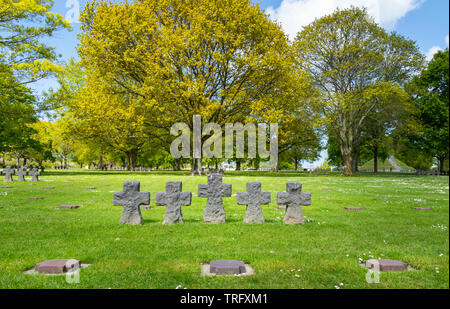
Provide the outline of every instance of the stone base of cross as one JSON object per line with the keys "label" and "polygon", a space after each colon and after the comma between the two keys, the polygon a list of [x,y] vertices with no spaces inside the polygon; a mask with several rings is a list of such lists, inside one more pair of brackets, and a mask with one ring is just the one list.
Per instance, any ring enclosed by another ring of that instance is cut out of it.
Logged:
{"label": "stone base of cross", "polygon": [[123,192],[114,192],[113,205],[118,206],[123,206],[123,210],[121,219],[119,223],[122,224],[127,224],[136,225],[143,224],[143,220],[140,209],[141,205],[150,205],[150,192],[140,192],[140,181],[125,181],[123,187]]}
{"label": "stone base of cross", "polygon": [[302,206],[311,206],[311,193],[302,193],[302,184],[294,182],[288,182],[286,185],[286,192],[278,192],[277,199],[277,203],[281,205],[286,205],[286,213],[283,221],[287,224],[303,224],[305,223],[302,212]]}

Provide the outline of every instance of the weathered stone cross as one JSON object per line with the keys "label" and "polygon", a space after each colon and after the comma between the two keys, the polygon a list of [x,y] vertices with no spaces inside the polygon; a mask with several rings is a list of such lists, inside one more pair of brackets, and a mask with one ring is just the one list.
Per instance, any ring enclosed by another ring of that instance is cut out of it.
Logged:
{"label": "weathered stone cross", "polygon": [[5,173],[5,177],[4,181],[9,182],[13,181],[12,175],[15,173],[14,168],[11,168],[11,166],[7,166],[3,171],[4,175]]}
{"label": "weathered stone cross", "polygon": [[301,206],[307,206],[311,205],[311,193],[302,193],[302,184],[294,182],[288,182],[286,185],[286,192],[278,192],[277,199],[277,203],[281,205],[286,205],[286,213],[283,221],[287,224],[304,224],[304,219],[302,214],[302,210]]}
{"label": "weathered stone cross", "polygon": [[18,177],[18,181],[25,181],[25,176],[27,175],[27,171],[26,167],[21,167],[17,170],[16,174]]}
{"label": "weathered stone cross", "polygon": [[270,204],[271,200],[271,192],[261,192],[261,182],[247,182],[247,192],[237,192],[237,203],[240,205],[247,205],[246,212],[244,219],[244,223],[264,223],[264,217],[261,208],[261,204]]}
{"label": "weathered stone cross", "polygon": [[123,206],[123,210],[121,219],[119,223],[122,224],[133,224],[131,225],[143,224],[143,221],[140,209],[140,205],[150,205],[150,192],[140,192],[140,181],[125,181],[123,187],[123,192],[114,192],[113,205],[118,206]]}
{"label": "weathered stone cross", "polygon": [[204,223],[221,223],[225,222],[225,211],[223,207],[223,202],[222,197],[230,197],[232,193],[232,184],[222,184],[222,174],[209,174],[207,180],[208,184],[198,184],[198,197],[204,197],[208,198],[204,213]]}
{"label": "weathered stone cross", "polygon": [[183,218],[181,208],[182,205],[187,206],[191,205],[192,197],[192,192],[182,192],[182,182],[174,181],[170,181],[166,183],[166,192],[157,192],[155,201],[157,206],[166,206],[165,218],[164,219],[163,224],[183,223]]}
{"label": "weathered stone cross", "polygon": [[39,177],[41,174],[38,168],[37,167],[33,167],[30,172],[29,174],[32,176],[32,181],[39,181],[38,175]]}

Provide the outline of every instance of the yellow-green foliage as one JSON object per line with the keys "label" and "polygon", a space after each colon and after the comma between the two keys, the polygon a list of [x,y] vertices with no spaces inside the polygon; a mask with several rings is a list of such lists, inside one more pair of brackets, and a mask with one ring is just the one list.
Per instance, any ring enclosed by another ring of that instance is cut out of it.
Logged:
{"label": "yellow-green foliage", "polygon": [[169,129],[174,123],[182,121],[192,126],[192,116],[196,114],[203,116],[203,121],[216,123],[256,121],[265,122],[279,122],[281,129],[280,137],[281,143],[292,138],[293,132],[310,131],[311,124],[303,120],[311,119],[310,109],[304,108],[312,96],[311,84],[306,75],[294,66],[294,61],[288,40],[278,24],[274,23],[259,8],[248,0],[207,1],[203,0],[162,0],[113,3],[109,1],[88,1],[81,18],[82,22],[79,52],[87,74],[86,85],[80,96],[71,107],[74,115],[81,119],[84,127],[97,130],[99,136],[116,136],[122,139],[138,134],[164,141],[169,137]]}
{"label": "yellow-green foliage", "polygon": [[56,61],[57,57],[53,47],[45,45],[41,40],[46,37],[52,36],[54,32],[60,29],[70,29],[71,27],[68,21],[64,20],[62,15],[53,13],[50,11],[53,5],[53,0],[0,0],[0,33],[2,33],[0,40],[0,54],[2,62],[9,64],[12,69],[20,73],[20,77],[29,80],[36,80],[41,78],[52,72],[58,72],[60,68]]}

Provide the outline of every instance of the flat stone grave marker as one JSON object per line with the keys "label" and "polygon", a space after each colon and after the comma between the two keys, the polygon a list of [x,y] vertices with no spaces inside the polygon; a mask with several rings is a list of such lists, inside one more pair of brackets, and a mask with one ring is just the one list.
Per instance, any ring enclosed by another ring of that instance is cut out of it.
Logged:
{"label": "flat stone grave marker", "polygon": [[7,182],[12,182],[13,180],[12,175],[14,175],[15,171],[11,166],[7,166],[3,171],[3,172],[5,175],[4,181]]}
{"label": "flat stone grave marker", "polygon": [[85,189],[90,190],[94,190],[97,188],[95,187],[87,187]]}
{"label": "flat stone grave marker", "polygon": [[153,208],[150,206],[140,206],[141,210],[148,210]]}
{"label": "flat stone grave marker", "polygon": [[370,259],[365,262],[365,267],[370,269],[377,270],[378,270],[382,272],[395,271],[403,271],[407,270],[408,266],[408,264],[400,261],[388,259]]}
{"label": "flat stone grave marker", "polygon": [[321,190],[326,191],[330,191],[333,189],[329,188],[323,188]]}
{"label": "flat stone grave marker", "polygon": [[419,207],[413,207],[414,210],[422,210],[426,211],[431,210],[431,208]]}
{"label": "flat stone grave marker", "polygon": [[208,198],[206,206],[204,212],[204,223],[222,223],[226,221],[225,211],[223,205],[222,197],[231,197],[232,191],[232,184],[222,184],[222,174],[211,174],[207,176],[207,184],[198,184],[198,192],[197,197],[203,197]]}
{"label": "flat stone grave marker", "polygon": [[24,167],[22,167],[17,170],[16,174],[18,177],[18,181],[24,182],[25,181],[25,177],[27,174],[27,169]]}
{"label": "flat stone grave marker", "polygon": [[285,210],[288,208],[285,206],[281,205],[276,207],[278,208],[277,209],[281,210]]}
{"label": "flat stone grave marker", "polygon": [[182,192],[182,182],[176,181],[170,181],[166,183],[166,192],[158,192],[156,195],[155,202],[157,206],[165,206],[166,208],[165,216],[163,224],[183,223],[183,218],[182,213],[181,206],[187,206],[191,205],[192,197],[192,192]]}
{"label": "flat stone grave marker", "polygon": [[140,210],[141,205],[150,205],[150,192],[140,192],[140,181],[125,181],[123,187],[123,192],[114,192],[113,201],[113,205],[118,206],[123,206],[123,210],[121,219],[119,223],[122,224],[133,224],[131,225],[143,224],[142,216]]}
{"label": "flat stone grave marker", "polygon": [[373,198],[373,200],[380,201],[386,201],[389,199],[385,198]]}
{"label": "flat stone grave marker", "polygon": [[286,212],[285,216],[283,220],[285,224],[303,224],[305,223],[302,212],[302,206],[311,206],[311,193],[306,193],[302,192],[302,184],[295,182],[288,182],[286,185],[286,192],[278,192],[277,197],[277,203],[282,205],[286,205]]}
{"label": "flat stone grave marker", "polygon": [[41,189],[46,190],[50,190],[56,188],[54,187],[44,187]]}
{"label": "flat stone grave marker", "polygon": [[27,199],[34,200],[39,200],[44,198],[42,197],[27,197]]}
{"label": "flat stone grave marker", "polygon": [[231,260],[216,260],[210,262],[210,273],[211,273],[219,275],[227,275],[234,274],[238,275],[246,272],[245,264],[243,261]]}
{"label": "flat stone grave marker", "polygon": [[0,205],[0,209],[3,209],[2,205],[1,207]]}
{"label": "flat stone grave marker", "polygon": [[73,270],[80,269],[81,267],[81,263],[79,260],[71,259],[56,259],[54,260],[47,260],[39,263],[35,265],[34,270],[37,272],[45,274],[58,274],[70,272]]}
{"label": "flat stone grave marker", "polygon": [[9,189],[14,187],[8,186],[0,186],[1,189]]}
{"label": "flat stone grave marker", "polygon": [[41,175],[40,170],[36,167],[35,167],[31,169],[30,174],[32,177],[32,181],[37,182],[35,181],[39,181],[39,177],[37,177]]}
{"label": "flat stone grave marker", "polygon": [[247,182],[246,187],[248,192],[237,192],[237,204],[242,205],[247,205],[246,211],[244,219],[244,223],[264,223],[264,218],[261,207],[262,204],[266,205],[271,203],[271,192],[261,192],[261,182]]}
{"label": "flat stone grave marker", "polygon": [[56,208],[61,209],[77,209],[81,207],[77,205],[76,205],[62,205]]}
{"label": "flat stone grave marker", "polygon": [[359,211],[364,209],[360,207],[359,207],[345,207],[345,210],[356,210]]}
{"label": "flat stone grave marker", "polygon": [[327,198],[323,198],[319,200],[323,201],[330,201],[333,199]]}

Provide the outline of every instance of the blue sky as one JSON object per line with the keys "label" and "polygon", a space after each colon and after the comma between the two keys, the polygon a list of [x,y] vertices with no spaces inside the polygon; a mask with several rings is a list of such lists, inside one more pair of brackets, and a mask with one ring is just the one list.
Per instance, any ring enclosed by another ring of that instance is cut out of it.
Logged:
{"label": "blue sky", "polygon": [[[291,39],[302,27],[317,18],[330,13],[338,7],[345,8],[353,5],[367,7],[370,14],[374,16],[375,20],[388,30],[397,32],[410,39],[415,40],[423,53],[430,57],[439,49],[444,49],[448,47],[449,22],[449,0],[443,0],[312,0],[253,0],[259,3],[261,8],[270,14],[271,18],[280,23]],[[77,58],[76,47],[78,43],[76,34],[80,31],[78,23],[74,22],[72,32],[62,31],[47,41],[50,45],[55,46],[58,53],[62,55],[63,60],[73,57]],[[78,6],[82,9],[87,0],[55,0],[54,11],[70,18]],[[57,87],[57,83],[53,80],[45,80],[31,86],[38,95],[43,90]],[[304,166],[319,166],[327,155],[324,151],[321,159],[313,164],[304,163]]]}
{"label": "blue sky", "polygon": [[[444,49],[448,47],[449,22],[449,0],[443,0],[326,0],[253,0],[259,3],[261,7],[271,14],[272,18],[280,22],[287,33],[292,37],[297,31],[301,30],[301,26],[308,23],[315,18],[331,12],[338,6],[347,7],[352,4],[374,8],[368,12],[379,16],[377,21],[389,30],[393,30],[417,42],[422,52],[426,55],[430,50],[439,48]],[[77,57],[76,49],[77,43],[76,35],[79,31],[79,23],[73,23],[73,32],[61,31],[48,41],[51,45],[55,46],[64,59],[71,57]],[[55,0],[55,5],[53,11],[66,16],[74,6],[73,4],[79,3],[81,10],[87,0]],[[33,87],[37,90],[45,89],[49,86],[57,86],[52,82],[47,81]]]}

